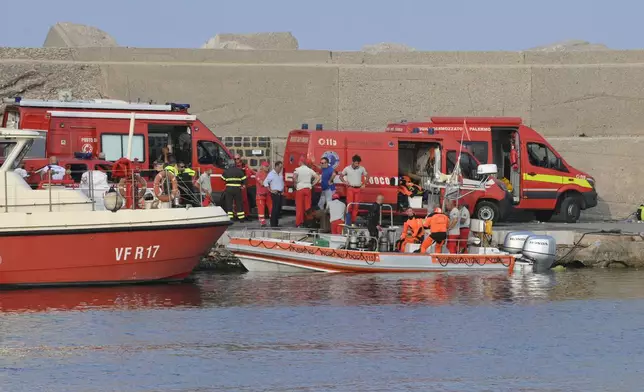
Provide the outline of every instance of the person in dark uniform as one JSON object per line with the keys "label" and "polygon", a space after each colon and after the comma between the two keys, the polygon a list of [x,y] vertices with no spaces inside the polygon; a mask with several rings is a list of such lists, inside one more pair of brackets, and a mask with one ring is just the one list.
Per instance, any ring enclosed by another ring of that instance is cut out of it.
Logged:
{"label": "person in dark uniform", "polygon": [[234,219],[234,211],[236,208],[236,216],[238,220],[242,222],[246,220],[245,212],[243,208],[242,187],[246,183],[246,179],[245,171],[233,164],[229,164],[222,174],[223,179],[226,183],[225,194],[226,210],[230,219]]}
{"label": "person in dark uniform", "polygon": [[371,237],[378,238],[380,229],[382,209],[382,205],[384,201],[384,195],[378,195],[375,203],[373,203],[369,210],[367,218],[367,227],[369,231]]}

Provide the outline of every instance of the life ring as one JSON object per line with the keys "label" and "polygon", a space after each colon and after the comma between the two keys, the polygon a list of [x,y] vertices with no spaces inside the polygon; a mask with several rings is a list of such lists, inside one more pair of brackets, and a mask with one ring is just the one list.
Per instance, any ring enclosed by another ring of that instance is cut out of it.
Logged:
{"label": "life ring", "polygon": [[[147,190],[147,183],[140,175],[136,175],[135,178],[138,184],[137,189],[138,187],[138,195],[137,200],[140,206],[143,202],[143,198]],[[118,185],[118,191],[121,196],[125,199],[126,195],[126,178],[120,178]]]}
{"label": "life ring", "polygon": [[[178,184],[176,178],[176,176],[172,173],[164,170],[160,172],[155,176],[154,183],[154,194],[157,199],[162,202],[167,202],[171,201],[177,197],[179,192],[178,189]],[[171,184],[171,191],[169,195],[163,193],[163,189],[162,184],[167,177]]]}

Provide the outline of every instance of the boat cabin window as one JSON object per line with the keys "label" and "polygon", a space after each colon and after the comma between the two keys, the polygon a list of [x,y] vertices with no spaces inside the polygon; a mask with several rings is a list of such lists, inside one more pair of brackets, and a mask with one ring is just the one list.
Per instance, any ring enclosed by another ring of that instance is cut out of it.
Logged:
{"label": "boat cabin window", "polygon": [[[129,134],[101,134],[101,149],[105,156],[105,160],[114,161],[127,156]],[[142,162],[145,162],[144,145],[144,137],[141,135],[133,135],[132,142],[132,154],[131,159],[137,159]]]}
{"label": "boat cabin window", "polygon": [[527,149],[529,161],[532,166],[539,167],[561,171],[567,171],[561,160],[557,157],[553,151],[544,144],[531,142],[532,143],[527,143]]}
{"label": "boat cabin window", "polygon": [[5,115],[3,123],[3,127],[13,129],[18,129],[19,127],[20,117],[20,113],[17,111],[8,111]]}
{"label": "boat cabin window", "polygon": [[39,132],[39,134],[44,137],[41,139],[34,139],[34,142],[31,148],[27,153],[25,157],[28,158],[46,158],[46,140],[47,132]]}
{"label": "boat cabin window", "polygon": [[199,164],[211,164],[215,166],[220,168],[224,168],[226,163],[230,160],[230,158],[224,149],[218,144],[214,142],[210,141],[200,141],[197,143],[198,155],[198,160]]}
{"label": "boat cabin window", "polygon": [[[13,149],[17,143],[14,141],[8,141],[5,139],[4,141],[0,141],[0,159],[2,162],[2,167],[6,164],[6,159],[10,154]],[[17,157],[15,161],[13,162],[12,167],[9,167],[8,170],[13,170],[20,166],[22,162],[29,150],[33,144],[34,140],[30,139],[31,140],[27,140],[25,146]]]}
{"label": "boat cabin window", "polygon": [[86,164],[74,163],[73,164],[69,164],[65,165],[65,168],[70,170],[71,172],[70,176],[71,176],[73,180],[77,183],[81,182],[82,176],[82,174],[86,172],[88,168]]}
{"label": "boat cabin window", "polygon": [[488,143],[484,141],[464,141],[462,144],[466,151],[468,151],[482,164],[488,164]]}
{"label": "boat cabin window", "polygon": [[[460,166],[462,176],[466,179],[475,180],[479,180],[479,177],[477,173],[478,164],[476,160],[473,156],[468,153],[463,152],[461,157]],[[454,170],[458,157],[457,152],[453,150],[447,152],[447,163],[447,174],[452,174]]]}
{"label": "boat cabin window", "polygon": [[163,161],[162,148],[167,147],[175,158],[177,162],[183,162],[188,167],[192,167],[192,131],[188,124],[175,125],[177,124],[148,124],[148,141],[150,162],[151,166],[154,161]]}

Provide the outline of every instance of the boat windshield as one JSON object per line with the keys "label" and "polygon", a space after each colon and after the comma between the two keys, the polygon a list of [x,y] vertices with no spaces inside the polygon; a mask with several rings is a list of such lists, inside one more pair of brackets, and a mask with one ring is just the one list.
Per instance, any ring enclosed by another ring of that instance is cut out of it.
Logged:
{"label": "boat windshield", "polygon": [[[0,139],[0,159],[2,163],[1,169],[5,169],[5,166],[6,160],[16,146],[18,141],[3,139],[5,140]],[[23,160],[30,150],[34,142],[34,139],[25,140],[25,144],[19,154],[13,162],[10,162],[11,166],[6,169],[10,171],[16,169],[21,164]]]}

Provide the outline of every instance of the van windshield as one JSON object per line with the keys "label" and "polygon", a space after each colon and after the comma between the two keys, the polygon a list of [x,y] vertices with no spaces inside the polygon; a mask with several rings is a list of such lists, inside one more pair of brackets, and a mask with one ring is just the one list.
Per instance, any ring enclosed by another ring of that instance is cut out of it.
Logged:
{"label": "van windshield", "polygon": [[470,152],[481,164],[488,164],[488,143],[484,141],[464,141],[462,144],[466,151]]}
{"label": "van windshield", "polygon": [[[478,164],[477,160],[473,156],[466,152],[463,152],[461,158],[460,163],[460,167],[461,173],[464,178],[472,180],[479,180],[479,175],[477,174]],[[447,174],[452,174],[456,165],[457,160],[458,156],[456,151],[452,150],[447,152]]]}
{"label": "van windshield", "polygon": [[541,143],[529,142],[527,145],[528,158],[531,165],[536,167],[540,167],[550,169],[561,171],[567,171],[560,160],[550,148]]}

